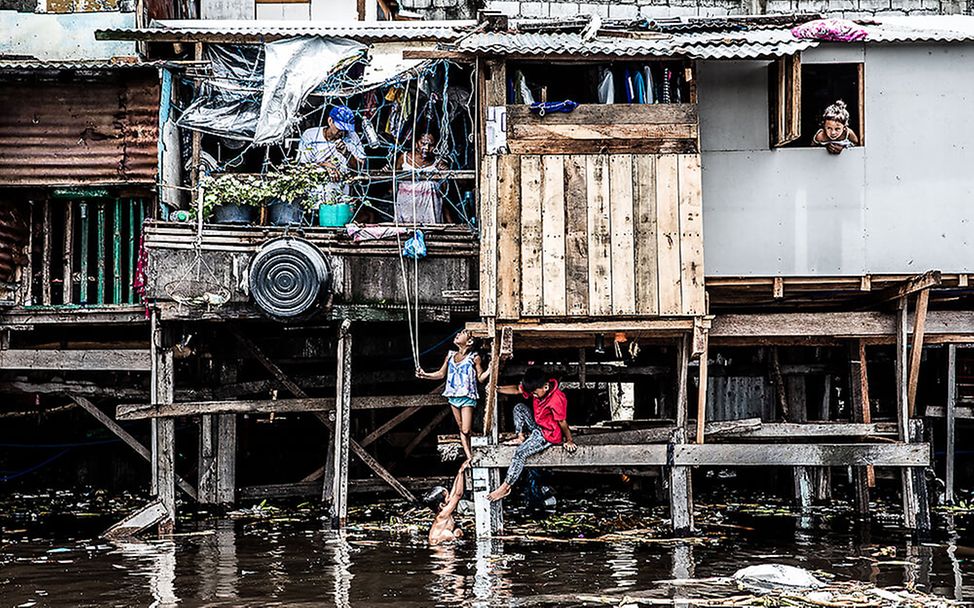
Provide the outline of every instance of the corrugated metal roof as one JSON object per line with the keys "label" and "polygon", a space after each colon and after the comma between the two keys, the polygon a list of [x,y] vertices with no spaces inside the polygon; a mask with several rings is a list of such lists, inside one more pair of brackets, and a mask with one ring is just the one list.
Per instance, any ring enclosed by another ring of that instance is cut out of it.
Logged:
{"label": "corrugated metal roof", "polygon": [[86,61],[42,61],[33,59],[19,60],[12,60],[0,59],[0,71],[58,71],[62,70],[83,71],[118,71],[154,68],[171,64],[163,61],[147,62],[117,62],[100,60]]}
{"label": "corrugated metal roof", "polygon": [[753,58],[789,55],[816,45],[816,41],[795,39],[787,30],[760,30],[711,33],[675,34],[646,33],[634,38],[610,36],[584,40],[580,34],[502,33],[477,33],[461,40],[456,47],[461,51],[482,54],[551,55],[593,56],[602,55],[625,57],[632,56],[683,56],[700,59],[729,58]]}
{"label": "corrugated metal roof", "polygon": [[142,76],[128,71],[129,77],[109,81],[61,82],[6,82],[0,89],[0,141],[0,186],[54,186],[132,184],[154,184],[156,180],[158,133],[159,84],[157,75]]}
{"label": "corrugated metal roof", "polygon": [[870,25],[864,26],[868,33],[867,42],[896,43],[949,42],[957,42],[974,41],[974,16],[951,15],[947,16],[913,17],[891,17],[878,19],[878,25]]}
{"label": "corrugated metal roof", "polygon": [[349,38],[365,42],[382,41],[406,41],[421,40],[446,42],[455,40],[477,23],[473,21],[432,21],[412,22],[406,21],[376,22],[255,21],[196,20],[155,21],[148,28],[122,28],[99,30],[96,34],[100,40],[149,40],[170,41],[191,40],[221,42],[267,41],[298,36],[325,36]]}

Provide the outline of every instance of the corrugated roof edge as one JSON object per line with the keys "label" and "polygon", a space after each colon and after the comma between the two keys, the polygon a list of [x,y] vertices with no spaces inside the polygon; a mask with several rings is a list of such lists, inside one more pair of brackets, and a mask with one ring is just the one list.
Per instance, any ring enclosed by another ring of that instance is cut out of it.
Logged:
{"label": "corrugated roof edge", "polygon": [[142,28],[118,28],[98,30],[94,34],[98,40],[137,40],[152,41],[253,42],[268,41],[297,36],[330,36],[347,38],[364,42],[383,41],[435,41],[446,42],[455,40],[477,24],[473,21],[399,21],[370,23],[315,21],[300,22],[288,21],[247,21],[193,20],[189,21],[159,21]]}

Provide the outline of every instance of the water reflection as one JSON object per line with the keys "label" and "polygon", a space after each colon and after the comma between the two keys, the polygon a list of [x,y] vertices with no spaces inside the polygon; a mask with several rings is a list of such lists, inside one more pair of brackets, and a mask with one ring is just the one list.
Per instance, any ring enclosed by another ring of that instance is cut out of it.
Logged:
{"label": "water reflection", "polygon": [[475,608],[485,608],[495,605],[506,605],[503,601],[498,604],[498,600],[507,600],[511,599],[510,583],[507,579],[508,570],[507,558],[511,556],[505,556],[503,541],[483,539],[476,541],[475,572],[473,587],[473,593],[475,600],[471,605]]}
{"label": "water reflection", "polygon": [[239,575],[236,546],[236,533],[232,521],[218,521],[213,533],[202,537],[199,548],[199,565],[198,569],[201,588],[200,593],[202,598],[207,600],[224,599],[235,599],[238,595],[237,587]]}
{"label": "water reflection", "polygon": [[608,562],[610,569],[610,575],[615,582],[615,586],[607,591],[624,591],[635,586],[637,581],[638,569],[638,564],[635,558],[635,545],[629,543],[610,546],[610,555]]}
{"label": "water reflection", "polygon": [[175,591],[176,567],[176,547],[174,542],[170,540],[149,542],[121,542],[116,544],[117,552],[126,558],[139,562],[144,565],[136,574],[148,577],[148,586],[152,600],[149,608],[175,608],[179,601]]}
{"label": "water reflection", "polygon": [[436,604],[460,605],[465,601],[468,578],[462,573],[461,568],[465,569],[466,565],[465,556],[458,555],[456,545],[438,545],[430,549],[433,568],[432,572],[435,577],[428,587],[432,602]]}
{"label": "water reflection", "polygon": [[344,530],[334,531],[334,537],[328,542],[331,547],[334,564],[332,570],[333,574],[334,602],[336,608],[350,608],[350,595],[353,577],[351,570],[352,563],[350,546],[347,539],[347,535]]}

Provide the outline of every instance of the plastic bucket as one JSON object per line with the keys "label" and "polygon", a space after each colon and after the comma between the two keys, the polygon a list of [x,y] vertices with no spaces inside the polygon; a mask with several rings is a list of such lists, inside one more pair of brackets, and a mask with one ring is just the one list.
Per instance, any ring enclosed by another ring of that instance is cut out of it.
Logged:
{"label": "plastic bucket", "polygon": [[238,225],[255,223],[257,219],[257,208],[249,206],[234,204],[225,204],[214,207],[211,222],[219,224],[238,224]]}
{"label": "plastic bucket", "polygon": [[285,202],[277,200],[268,205],[268,220],[270,224],[275,226],[302,225],[304,222],[304,210],[300,204],[296,203]]}
{"label": "plastic bucket", "polygon": [[338,227],[345,226],[351,219],[353,215],[352,209],[352,205],[347,203],[339,204],[321,204],[319,207],[319,226],[326,227]]}

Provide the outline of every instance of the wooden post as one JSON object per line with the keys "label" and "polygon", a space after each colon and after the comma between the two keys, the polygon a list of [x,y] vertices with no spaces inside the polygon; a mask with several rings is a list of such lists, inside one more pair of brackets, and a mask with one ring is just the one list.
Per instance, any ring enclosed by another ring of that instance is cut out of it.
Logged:
{"label": "wooden post", "polygon": [[235,502],[236,442],[236,414],[221,414],[216,417],[217,425],[216,433],[217,437],[216,452],[216,474],[215,497],[217,503],[224,504],[231,504]]}
{"label": "wooden post", "polygon": [[[202,134],[196,130],[191,131],[191,155],[190,178],[190,184],[195,193],[199,181],[199,170],[201,150],[201,138]],[[201,61],[203,57],[203,43],[198,42],[194,44],[194,61]]]}
{"label": "wooden post", "polygon": [[[691,478],[691,468],[684,466],[669,466],[671,525],[674,532],[680,534],[689,533],[693,528],[693,512]],[[690,352],[689,335],[684,335],[680,340],[677,351],[676,416],[672,440],[672,444],[683,444],[687,442],[688,405],[687,392],[689,356]]]}
{"label": "wooden post", "polygon": [[957,386],[956,379],[956,364],[957,348],[955,344],[948,344],[947,376],[946,432],[946,502],[954,505],[955,497],[955,481],[956,419]]}
{"label": "wooden post", "polygon": [[[904,469],[911,482],[911,493],[913,497],[915,508],[915,529],[922,531],[929,531],[931,527],[931,519],[930,506],[925,476],[926,470],[922,467],[909,467]],[[910,424],[910,437],[911,443],[920,443],[924,442],[923,431],[923,419],[911,419]]]}
{"label": "wooden post", "polygon": [[[471,472],[474,494],[475,526],[477,538],[486,538],[503,533],[503,501],[490,502],[486,496],[501,483],[501,470],[496,468],[472,467]],[[496,445],[499,441],[499,412],[496,405],[500,363],[500,337],[497,333],[494,321],[491,317],[488,321],[488,328],[493,339],[490,366],[490,375],[486,393],[486,402],[483,437],[471,437],[472,446]]]}
{"label": "wooden post", "polygon": [[[899,298],[896,321],[895,373],[896,383],[896,396],[898,435],[900,442],[911,443],[910,428],[910,420],[908,408],[907,351],[908,310],[906,298]],[[908,467],[901,470],[902,494],[904,517],[904,527],[914,530],[917,526],[917,503],[912,473]]]}
{"label": "wooden post", "polygon": [[[158,418],[152,420],[153,432],[152,452],[153,458],[153,494],[159,498],[167,512],[167,518],[159,524],[159,534],[170,534],[173,530],[176,516],[175,499],[175,475],[174,418]],[[168,329],[164,329],[159,321],[157,312],[153,310],[150,321],[151,328],[150,351],[152,363],[150,388],[151,400],[154,405],[173,403],[174,392],[173,357]]]}
{"label": "wooden post", "polygon": [[216,460],[216,451],[217,439],[215,435],[214,415],[201,415],[199,429],[199,443],[197,491],[200,504],[213,504],[217,503],[216,492],[217,469]]}
{"label": "wooden post", "polygon": [[696,443],[703,445],[704,441],[706,418],[706,411],[708,380],[708,368],[709,350],[707,333],[703,332],[703,346],[699,361],[699,379],[697,409],[696,438]]}
{"label": "wooden post", "polygon": [[348,473],[350,440],[351,384],[351,355],[352,339],[349,331],[350,321],[345,319],[339,330],[337,356],[336,407],[335,411],[334,438],[332,448],[334,455],[334,472],[332,476],[332,498],[330,510],[332,527],[337,529],[345,527],[347,518]]}
{"label": "wooden post", "polygon": [[910,355],[910,367],[908,391],[908,411],[911,418],[915,417],[915,404],[920,366],[922,354],[926,319],[929,299],[929,289],[923,289],[918,293],[915,316],[912,345]]}
{"label": "wooden post", "polygon": [[[862,423],[867,421],[871,418],[868,399],[868,383],[864,343],[860,340],[857,344],[850,344],[848,372],[850,404],[853,421],[857,423]],[[869,518],[869,495],[868,468],[858,467],[853,467],[854,501],[859,518]]]}

